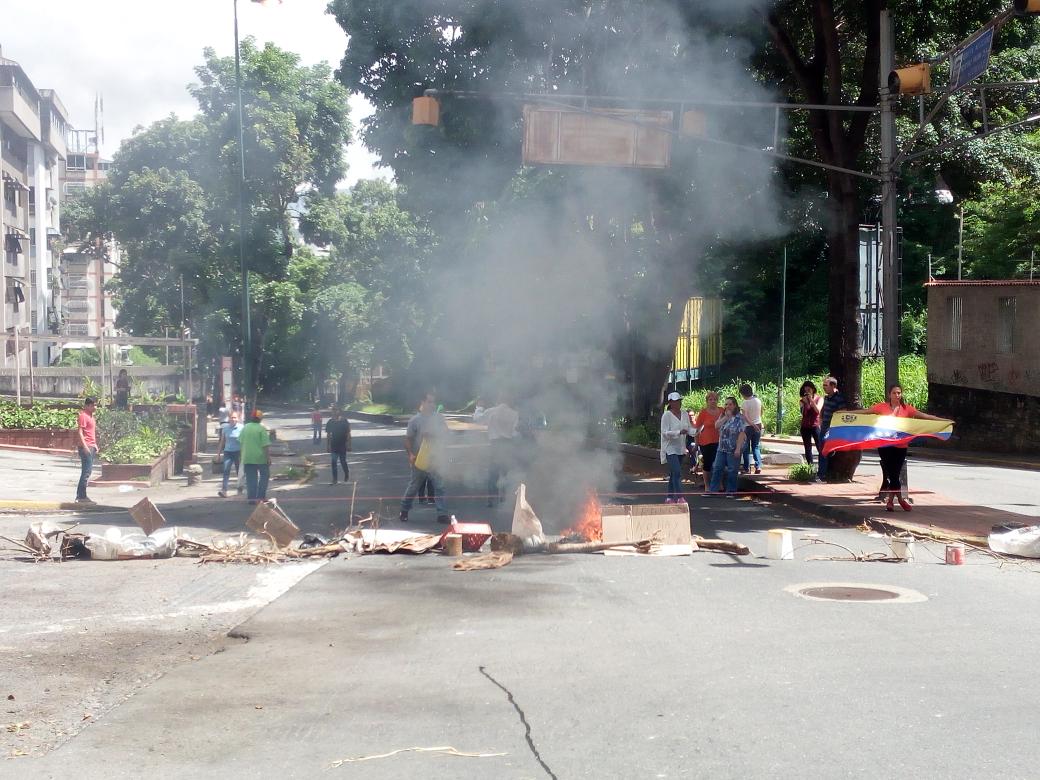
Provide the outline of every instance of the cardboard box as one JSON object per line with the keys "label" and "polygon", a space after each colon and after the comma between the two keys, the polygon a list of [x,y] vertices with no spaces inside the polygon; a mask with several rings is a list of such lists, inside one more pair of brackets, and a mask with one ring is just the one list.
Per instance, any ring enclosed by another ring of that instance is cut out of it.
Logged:
{"label": "cardboard box", "polygon": [[684,504],[670,505],[606,505],[602,507],[602,534],[604,542],[636,542],[653,537],[655,533],[659,533],[659,543],[663,545],[690,545],[692,538],[690,528],[690,516],[688,507]]}

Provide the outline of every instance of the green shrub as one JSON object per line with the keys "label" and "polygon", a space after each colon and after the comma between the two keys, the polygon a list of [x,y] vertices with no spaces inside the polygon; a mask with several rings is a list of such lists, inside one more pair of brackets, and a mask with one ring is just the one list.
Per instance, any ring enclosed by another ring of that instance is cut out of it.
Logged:
{"label": "green shrub", "polygon": [[[907,402],[924,410],[928,402],[927,370],[924,357],[916,355],[905,355],[900,357],[900,379]],[[799,388],[805,380],[813,381],[822,396],[822,380],[825,375],[822,371],[819,375],[786,378],[784,384],[782,394],[784,413],[781,433],[789,435],[797,435],[800,427]],[[884,376],[884,364],[881,358],[864,360],[862,374],[862,402],[867,406],[883,401],[885,397]],[[762,402],[764,428],[767,433],[776,432],[777,406],[777,386],[775,382],[749,382]],[[696,411],[703,407],[708,388],[701,388],[688,393],[683,400],[683,408]],[[738,379],[717,389],[721,405],[727,396],[733,396],[741,400],[737,387],[745,381]]]}
{"label": "green shrub", "polygon": [[136,432],[120,439],[101,451],[101,456],[104,461],[111,463],[146,464],[151,462],[175,443],[175,437],[165,432],[142,425]]}
{"label": "green shrub", "polygon": [[0,428],[15,429],[70,429],[76,427],[79,409],[63,405],[41,402],[37,402],[28,407],[19,407],[16,402],[4,401],[0,403]]}
{"label": "green shrub", "polygon": [[620,432],[620,438],[622,442],[633,445],[655,448],[660,447],[660,430],[658,421],[647,421],[640,423],[631,423],[622,428]]}
{"label": "green shrub", "polygon": [[788,478],[793,481],[798,482],[808,482],[812,480],[816,474],[816,470],[813,465],[805,463],[792,465],[788,472]]}
{"label": "green shrub", "polygon": [[148,463],[174,443],[181,424],[175,416],[162,413],[155,413],[140,415],[132,412],[103,409],[97,413],[97,435],[99,451],[103,460],[112,463]]}

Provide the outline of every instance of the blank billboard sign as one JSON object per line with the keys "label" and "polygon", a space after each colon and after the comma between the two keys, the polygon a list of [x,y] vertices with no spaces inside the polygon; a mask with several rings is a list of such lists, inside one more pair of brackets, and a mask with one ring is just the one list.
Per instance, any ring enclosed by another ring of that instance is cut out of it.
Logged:
{"label": "blank billboard sign", "polygon": [[670,162],[672,111],[642,111],[619,109],[598,109],[587,111],[572,108],[524,105],[523,164],[559,164],[657,168],[667,168]]}

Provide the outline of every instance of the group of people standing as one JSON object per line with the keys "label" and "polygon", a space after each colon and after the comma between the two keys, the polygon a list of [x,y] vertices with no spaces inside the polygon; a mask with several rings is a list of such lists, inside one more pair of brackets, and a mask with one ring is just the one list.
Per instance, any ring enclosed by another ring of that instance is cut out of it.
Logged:
{"label": "group of people standing", "polygon": [[[666,503],[686,503],[682,492],[682,457],[689,450],[696,468],[698,449],[703,461],[704,490],[714,493],[722,492],[725,477],[725,494],[732,498],[737,490],[738,473],[749,473],[752,456],[756,475],[761,472],[760,442],[762,431],[762,404],[748,384],[742,384],[739,390],[743,402],[730,395],[720,407],[718,392],[708,391],[704,406],[696,412],[681,412],[682,396],[677,392],[669,393],[661,421],[661,462],[670,465]],[[812,381],[803,382],[799,392],[800,430],[806,463],[814,464],[813,447],[818,455],[818,469],[814,479],[821,481],[826,479],[831,458],[823,454],[823,444],[835,413],[841,411],[882,416],[912,418],[948,422],[942,418],[922,412],[904,400],[901,386],[897,384],[889,388],[886,400],[865,409],[851,409],[834,376],[827,376],[823,381],[823,397]],[[912,506],[902,494],[902,475],[907,453],[907,443],[877,446],[882,472],[881,494],[891,512],[896,500],[905,511],[911,511]],[[696,448],[686,447],[687,437],[695,437]]]}
{"label": "group of people standing", "polygon": [[667,407],[661,419],[661,461],[669,465],[669,479],[666,503],[686,503],[682,488],[682,459],[690,451],[696,469],[698,449],[703,462],[704,490],[716,493],[721,492],[724,477],[728,496],[735,496],[739,472],[749,473],[753,460],[755,473],[761,473],[762,404],[749,384],[742,384],[739,389],[743,405],[733,396],[726,397],[724,405],[719,406],[719,394],[713,391],[707,392],[704,406],[695,413],[681,411],[682,396],[674,391],[667,396]]}

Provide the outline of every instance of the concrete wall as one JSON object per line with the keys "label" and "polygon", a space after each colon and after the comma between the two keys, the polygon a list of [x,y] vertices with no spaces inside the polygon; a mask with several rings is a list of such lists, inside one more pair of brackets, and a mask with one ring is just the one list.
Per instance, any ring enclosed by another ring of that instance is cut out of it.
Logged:
{"label": "concrete wall", "polygon": [[[88,377],[95,383],[101,382],[101,369],[98,365],[93,367],[71,368],[39,367],[34,369],[34,391],[38,396],[55,397],[77,397],[83,389],[84,377]],[[177,366],[132,366],[126,367],[136,389],[143,389],[155,397],[186,392],[186,379],[183,369]],[[0,368],[0,394],[11,396],[16,395],[16,378],[14,368]],[[30,383],[27,369],[22,368],[21,391],[24,396],[28,396]],[[112,394],[114,380],[107,366],[105,372],[106,393]]]}
{"label": "concrete wall", "polygon": [[[1035,397],[1040,397],[1040,297],[1040,282],[1017,281],[1013,282],[940,282],[930,284],[928,290],[928,340],[927,359],[929,383]],[[999,303],[1001,298],[1015,298],[1015,318],[1012,351],[1001,351],[999,343],[1001,326]],[[950,299],[961,297],[961,319],[960,348],[955,348],[951,332]]]}
{"label": "concrete wall", "polygon": [[1040,454],[1040,398],[1035,395],[1014,394],[946,385],[929,382],[929,411],[955,420],[954,433],[948,445],[958,449],[987,452]]}

